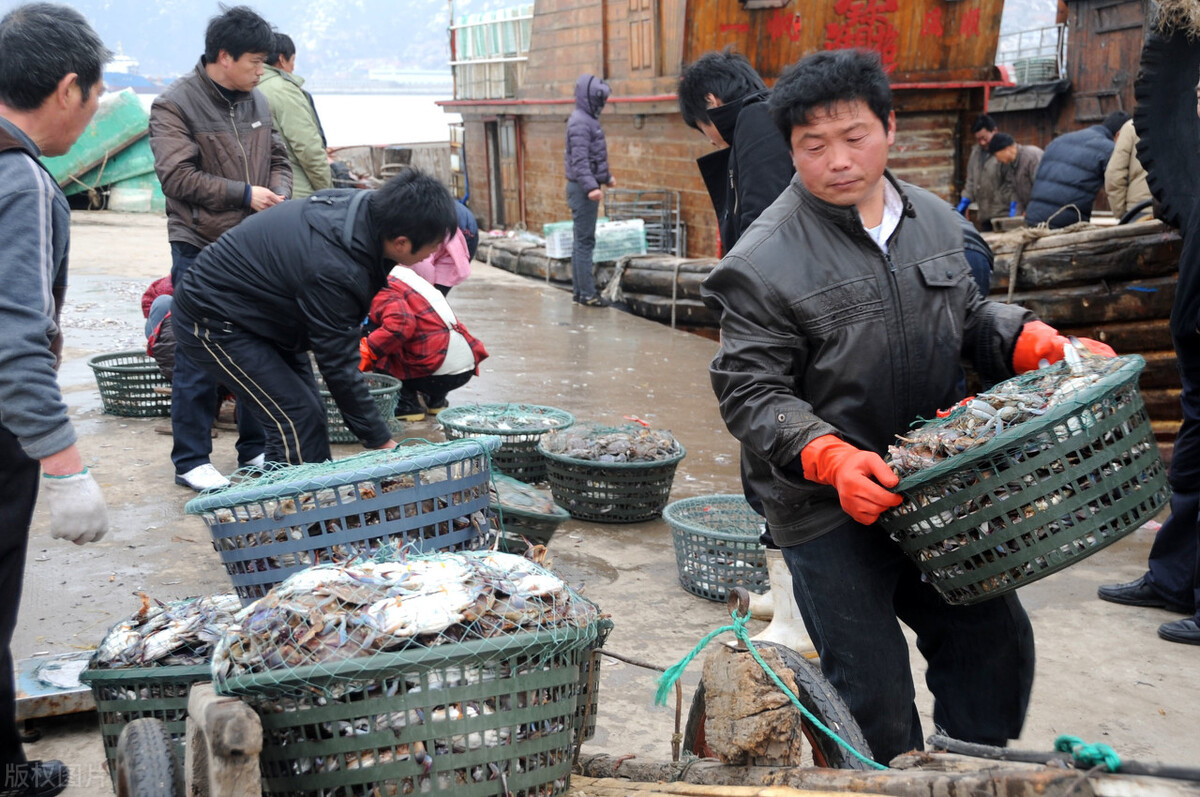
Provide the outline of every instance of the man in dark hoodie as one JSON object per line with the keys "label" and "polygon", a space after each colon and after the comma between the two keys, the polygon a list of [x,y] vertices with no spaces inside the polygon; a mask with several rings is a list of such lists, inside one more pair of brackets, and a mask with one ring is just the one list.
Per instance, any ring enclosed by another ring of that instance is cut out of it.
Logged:
{"label": "man in dark hoodie", "polygon": [[405,170],[376,191],[330,189],[256,213],[206,248],[176,286],[172,311],[178,352],[182,351],[216,381],[229,387],[266,430],[266,462],[294,465],[331,459],[326,414],[309,355],[311,349],[324,381],[346,423],[367,448],[381,449],[395,446],[359,369],[361,323],[395,263],[411,266],[429,256],[458,224],[452,197],[437,179],[416,170]]}
{"label": "man in dark hoodie", "polygon": [[722,252],[728,252],[759,214],[774,201],[790,182],[794,169],[786,144],[770,117],[766,103],[769,93],[764,83],[745,56],[727,49],[706,53],[685,69],[680,79],[678,93],[680,110],[685,123],[704,134],[718,150],[699,158],[697,162],[717,215]]}
{"label": "man in dark hoodie", "polygon": [[1034,226],[1044,223],[1052,230],[1089,220],[1097,193],[1103,187],[1106,168],[1115,146],[1115,137],[1130,115],[1123,111],[1112,111],[1102,123],[1058,136],[1046,147],[1035,176],[1029,202],[1025,212],[1026,226]]}
{"label": "man in dark hoodie", "polygon": [[604,133],[598,120],[610,94],[610,87],[594,75],[584,74],[578,78],[575,89],[575,108],[567,121],[565,155],[566,194],[573,220],[572,275],[574,301],[586,306],[599,307],[605,304],[596,292],[592,259],[595,242],[595,231],[602,185],[616,186],[616,182],[610,173]]}

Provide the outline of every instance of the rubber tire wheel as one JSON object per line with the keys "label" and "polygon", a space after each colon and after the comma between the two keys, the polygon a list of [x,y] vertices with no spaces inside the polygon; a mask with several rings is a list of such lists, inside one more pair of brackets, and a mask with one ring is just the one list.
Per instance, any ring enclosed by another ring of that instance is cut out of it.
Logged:
{"label": "rubber tire wheel", "polygon": [[1185,34],[1177,31],[1168,36],[1154,33],[1147,38],[1143,48],[1135,91],[1137,103],[1134,114],[1134,125],[1139,137],[1136,156],[1147,171],[1147,180],[1152,194],[1159,203],[1158,217],[1182,231],[1196,206],[1200,184],[1196,177],[1200,172],[1200,149],[1195,145],[1200,139],[1200,119],[1197,115],[1195,93],[1200,64],[1200,41],[1189,43]]}
{"label": "rubber tire wheel", "polygon": [[140,718],[130,722],[121,732],[116,750],[116,797],[184,797],[183,771],[177,759],[175,743],[161,720],[153,718]]}
{"label": "rubber tire wheel", "polygon": [[[756,643],[757,649],[772,648],[779,652],[782,662],[794,675],[801,704],[821,722],[867,758],[871,757],[869,746],[858,724],[834,688],[824,677],[817,666],[790,648],[774,643]],[[809,722],[806,718],[802,718],[800,730],[812,749],[815,764],[822,767],[863,771],[875,769],[860,760]],[[683,740],[684,750],[700,757],[712,757],[705,740],[706,713],[704,685],[702,681],[696,689],[689,712]]]}

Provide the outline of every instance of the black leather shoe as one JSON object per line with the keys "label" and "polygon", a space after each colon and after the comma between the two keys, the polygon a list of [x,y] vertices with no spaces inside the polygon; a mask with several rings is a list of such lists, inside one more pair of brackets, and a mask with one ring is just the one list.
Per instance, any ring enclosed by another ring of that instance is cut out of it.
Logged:
{"label": "black leather shoe", "polygon": [[0,797],[52,797],[61,793],[68,786],[69,776],[68,767],[59,760],[35,761],[4,767],[3,779],[0,783]]}
{"label": "black leather shoe", "polygon": [[1100,586],[1097,591],[1098,597],[1103,600],[1124,605],[1163,608],[1173,612],[1188,614],[1192,613],[1193,609],[1184,607],[1169,601],[1161,596],[1149,585],[1145,581],[1145,576],[1134,581],[1122,584]]}
{"label": "black leather shoe", "polygon": [[1187,618],[1162,624],[1158,629],[1158,635],[1164,640],[1186,644],[1200,645],[1200,627],[1194,618]]}

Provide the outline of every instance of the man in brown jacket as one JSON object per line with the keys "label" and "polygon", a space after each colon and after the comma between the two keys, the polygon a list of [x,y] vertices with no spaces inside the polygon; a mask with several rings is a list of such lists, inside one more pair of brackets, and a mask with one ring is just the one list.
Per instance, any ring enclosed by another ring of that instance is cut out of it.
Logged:
{"label": "man in brown jacket", "polygon": [[1008,215],[1023,215],[1032,195],[1034,179],[1044,151],[1036,146],[1017,144],[1010,134],[997,132],[989,143],[988,147],[995,160],[1003,166],[1002,194],[1004,199],[1015,204]]}
{"label": "man in brown jacket", "polygon": [[[171,279],[176,286],[204,248],[252,213],[279,204],[291,195],[292,175],[285,145],[273,127],[268,101],[255,89],[275,40],[270,24],[248,7],[238,5],[209,20],[205,38],[205,51],[194,71],[172,83],[152,104],[149,128],[156,171],[164,190],[172,255]],[[173,460],[176,482],[198,491],[227,485],[228,481],[210,464],[212,424],[219,404],[218,383],[177,350],[172,385]],[[238,464],[261,464],[266,436],[250,413],[238,408]]]}

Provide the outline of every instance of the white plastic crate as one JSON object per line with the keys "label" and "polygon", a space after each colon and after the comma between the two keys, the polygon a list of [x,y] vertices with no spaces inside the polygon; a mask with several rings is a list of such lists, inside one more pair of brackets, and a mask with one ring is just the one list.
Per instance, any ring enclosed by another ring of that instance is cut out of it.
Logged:
{"label": "white plastic crate", "polygon": [[[593,263],[614,261],[625,255],[647,253],[647,243],[644,220],[639,219],[619,221],[610,221],[602,217],[596,224],[596,243],[593,252]],[[548,257],[556,259],[570,259],[573,248],[573,222],[568,221],[543,224],[543,236],[546,240],[546,253]]]}

